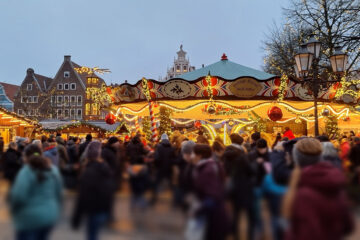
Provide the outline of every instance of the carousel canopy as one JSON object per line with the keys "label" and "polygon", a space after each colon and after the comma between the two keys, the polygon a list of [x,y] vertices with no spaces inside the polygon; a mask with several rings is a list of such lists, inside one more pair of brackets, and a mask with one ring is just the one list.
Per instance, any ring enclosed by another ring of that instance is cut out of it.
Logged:
{"label": "carousel canopy", "polygon": [[270,79],[275,77],[275,75],[244,66],[228,60],[226,55],[224,54],[221,60],[217,62],[194,71],[183,74],[176,77],[182,79],[190,81],[196,80],[202,77],[207,76],[210,72],[210,75],[220,77],[227,80],[232,80],[237,79],[243,77],[250,77],[261,81]]}

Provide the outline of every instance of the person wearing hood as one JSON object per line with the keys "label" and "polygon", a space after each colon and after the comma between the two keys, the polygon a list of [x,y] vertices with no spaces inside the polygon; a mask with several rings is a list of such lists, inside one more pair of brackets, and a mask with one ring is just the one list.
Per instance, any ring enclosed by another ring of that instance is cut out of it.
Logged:
{"label": "person wearing hood", "polygon": [[344,174],[330,163],[325,161],[321,161],[321,155],[323,148],[321,144],[317,139],[311,138],[304,138],[297,142],[293,150],[293,157],[297,166],[293,173],[288,192],[284,201],[283,211],[285,216],[289,221],[289,228],[285,239],[290,240],[306,240],[310,239],[323,240],[341,240],[353,230],[353,220],[347,204],[347,200],[345,191],[346,181]]}
{"label": "person wearing hood", "polygon": [[165,181],[171,186],[172,186],[172,168],[175,162],[175,150],[172,146],[166,133],[165,133],[161,135],[161,139],[160,143],[156,146],[154,158],[155,175],[154,192],[154,197],[151,203],[155,203],[157,198],[157,194],[162,183]]}
{"label": "person wearing hood", "polygon": [[87,221],[86,225],[87,239],[90,240],[97,240],[101,227],[107,223],[111,214],[112,205],[114,194],[114,184],[111,170],[109,166],[101,157],[101,143],[97,141],[93,141],[87,145],[86,157],[87,163],[79,181],[79,192],[74,209],[71,223],[73,228],[77,229],[79,226],[83,217],[86,217]]}

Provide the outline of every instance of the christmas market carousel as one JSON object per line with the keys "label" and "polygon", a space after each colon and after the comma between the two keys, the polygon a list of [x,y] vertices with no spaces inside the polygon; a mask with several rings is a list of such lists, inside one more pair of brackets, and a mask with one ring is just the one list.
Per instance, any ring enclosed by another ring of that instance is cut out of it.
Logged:
{"label": "christmas market carousel", "polygon": [[[260,131],[272,135],[284,131],[285,127],[289,127],[297,136],[306,135],[314,135],[314,99],[310,89],[299,82],[284,75],[280,77],[240,65],[229,60],[224,53],[220,61],[197,70],[180,75],[165,82],[143,79],[134,84],[125,83],[117,86],[108,87],[103,102],[110,111],[106,119],[117,118],[123,120],[130,126],[137,130],[150,131],[154,141],[156,137],[156,132],[170,132],[175,130],[190,131],[202,128],[212,140],[217,136],[223,137],[225,144],[228,140],[228,135],[234,132],[241,133],[250,133],[254,131]],[[319,92],[317,102],[319,125],[320,133],[330,133],[336,129],[340,129],[341,131],[360,130],[360,117],[356,108],[358,99],[354,95],[344,94],[345,82],[338,82],[333,84],[328,88]]]}

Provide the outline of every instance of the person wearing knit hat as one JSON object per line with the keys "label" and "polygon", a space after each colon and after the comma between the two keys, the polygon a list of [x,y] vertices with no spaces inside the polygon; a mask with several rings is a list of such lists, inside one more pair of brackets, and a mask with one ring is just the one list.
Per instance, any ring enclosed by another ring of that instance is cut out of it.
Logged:
{"label": "person wearing knit hat", "polygon": [[301,168],[314,164],[318,163],[321,159],[321,156],[323,149],[322,145],[319,140],[318,140],[314,138],[306,138],[302,139],[296,143],[294,148],[293,149],[293,158],[296,164],[298,164]]}
{"label": "person wearing knit hat", "polygon": [[347,180],[343,172],[327,161],[321,161],[321,155],[323,151],[323,147],[319,140],[312,138],[304,138],[297,142],[293,150],[293,156],[294,160],[297,165],[293,171],[288,190],[283,202],[283,217],[290,222],[285,238],[289,240],[308,239],[344,239],[354,228],[353,218],[348,205],[348,200],[345,192]]}
{"label": "person wearing knit hat", "polygon": [[165,133],[164,132],[161,136],[161,140],[169,140],[169,138],[167,134]]}

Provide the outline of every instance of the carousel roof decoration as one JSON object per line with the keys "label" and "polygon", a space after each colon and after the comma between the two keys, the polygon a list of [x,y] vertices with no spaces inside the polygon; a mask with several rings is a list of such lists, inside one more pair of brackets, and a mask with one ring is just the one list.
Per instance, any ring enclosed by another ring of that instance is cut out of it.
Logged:
{"label": "carousel roof decoration", "polygon": [[182,79],[189,81],[193,81],[198,79],[207,75],[210,70],[212,75],[228,80],[234,80],[243,77],[250,77],[258,80],[263,81],[276,77],[276,76],[268,73],[251,68],[238,64],[229,60],[225,53],[222,56],[220,61],[194,71],[186,73],[176,77]]}

